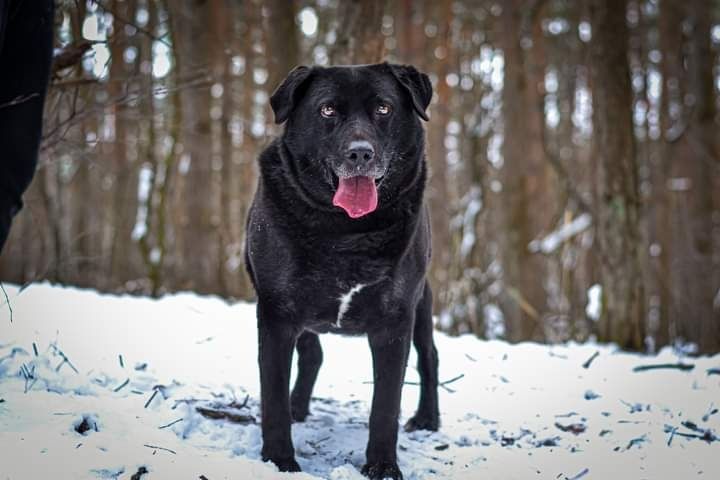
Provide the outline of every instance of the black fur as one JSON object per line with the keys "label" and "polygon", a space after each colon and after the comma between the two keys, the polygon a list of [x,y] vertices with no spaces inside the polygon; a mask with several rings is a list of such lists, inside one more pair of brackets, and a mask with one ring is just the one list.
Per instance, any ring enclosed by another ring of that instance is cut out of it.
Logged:
{"label": "black fur", "polygon": [[0,0],[0,150],[0,252],[9,233],[12,218],[22,207],[21,197],[34,175],[41,136],[43,107],[48,83],[52,55],[54,4],[53,0]]}
{"label": "black fur", "polygon": [[[439,423],[437,392],[437,354],[432,340],[431,293],[425,277],[430,257],[430,225],[423,197],[425,183],[424,132],[418,117],[427,118],[425,111],[433,94],[427,77],[410,66],[381,64],[364,66],[295,68],[270,100],[278,122],[287,121],[285,132],[260,155],[260,179],[247,224],[246,264],[258,296],[259,363],[261,376],[263,459],[272,461],[283,471],[299,471],[290,435],[291,421],[303,421],[309,412],[309,399],[323,356],[317,333],[366,334],[373,355],[374,387],[364,474],[372,478],[402,478],[396,456],[400,398],[410,343],[418,350],[421,391],[419,408],[405,428],[437,430]],[[331,202],[340,176],[351,170],[376,179],[379,202],[376,210],[355,220]],[[354,141],[369,142],[375,157],[348,165],[348,145]],[[365,286],[354,295],[339,323],[340,297],[360,283]],[[289,394],[290,366],[294,347],[298,349],[298,379]],[[332,105],[336,114],[329,119],[320,115],[321,105]],[[378,104],[391,106],[391,114],[379,115]]]}

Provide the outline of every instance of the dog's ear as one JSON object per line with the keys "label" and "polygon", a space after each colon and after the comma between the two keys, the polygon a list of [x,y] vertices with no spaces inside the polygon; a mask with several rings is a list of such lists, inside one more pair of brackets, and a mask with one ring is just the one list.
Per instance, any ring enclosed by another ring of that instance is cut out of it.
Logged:
{"label": "dog's ear", "polygon": [[431,100],[433,92],[431,83],[427,75],[418,71],[415,67],[408,65],[403,65],[387,64],[394,76],[411,97],[413,106],[419,116],[425,121],[430,120],[426,112]]}
{"label": "dog's ear", "polygon": [[304,83],[309,79],[313,69],[305,66],[296,66],[288,75],[283,82],[279,85],[270,98],[270,103],[275,116],[275,123],[280,124],[286,121],[298,100]]}

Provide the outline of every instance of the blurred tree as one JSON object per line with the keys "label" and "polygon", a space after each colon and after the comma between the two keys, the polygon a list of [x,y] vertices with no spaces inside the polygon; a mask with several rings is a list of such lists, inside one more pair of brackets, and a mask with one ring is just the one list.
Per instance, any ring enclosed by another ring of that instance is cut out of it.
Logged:
{"label": "blurred tree", "polygon": [[338,0],[337,21],[338,26],[335,31],[335,43],[330,47],[329,58],[329,64],[346,65],[376,63],[382,61],[385,55],[385,49],[384,38],[381,32],[382,18],[386,2],[378,0]]}
{"label": "blurred tree", "polygon": [[678,240],[679,249],[674,252],[672,275],[677,281],[673,286],[673,293],[683,299],[682,314],[678,319],[678,337],[697,342],[701,353],[711,353],[720,351],[720,308],[712,303],[717,291],[720,300],[720,286],[717,282],[717,261],[713,257],[713,235],[714,189],[714,179],[720,167],[720,143],[718,138],[716,89],[714,85],[713,63],[716,56],[713,52],[711,42],[712,15],[711,2],[691,2],[686,5],[691,30],[689,41],[687,94],[684,101],[688,110],[683,120],[685,131],[680,141],[682,150],[672,163],[672,178],[687,182],[687,187],[674,190],[675,201],[681,210],[684,220],[678,232],[683,238]]}
{"label": "blurred tree", "polygon": [[632,92],[627,58],[628,44],[628,32],[625,18],[627,5],[626,0],[592,0],[591,5],[592,32],[591,61],[593,84],[593,117],[594,151],[598,174],[596,186],[596,228],[600,258],[600,277],[602,288],[602,309],[598,331],[598,340],[616,342],[623,348],[642,350],[645,342],[644,290],[640,269],[640,249],[638,179],[636,164],[632,117]]}
{"label": "blurred tree", "polygon": [[209,62],[209,54],[212,48],[209,9],[206,1],[186,0],[182,2],[170,2],[177,49],[182,53],[177,56],[177,74],[183,82],[187,82],[192,85],[179,90],[182,105],[180,158],[178,167],[180,175],[175,192],[183,207],[175,208],[176,222],[174,226],[177,253],[174,257],[176,264],[175,268],[181,288],[207,293],[213,292],[217,285],[216,265],[218,261],[217,237],[219,224],[212,167],[213,161],[210,140],[211,125],[210,110],[210,85],[212,81]]}
{"label": "blurred tree", "polygon": [[543,258],[530,252],[529,245],[534,238],[549,227],[553,212],[552,198],[553,190],[549,164],[545,161],[542,129],[544,128],[543,92],[545,65],[544,41],[540,24],[540,10],[544,2],[534,2],[531,9],[523,9],[524,0],[515,0],[506,5],[502,13],[504,65],[503,104],[503,131],[502,198],[504,216],[503,221],[503,278],[505,297],[503,311],[511,332],[509,339],[516,341],[523,339],[542,338],[541,319],[547,310],[546,295],[543,284],[547,274]]}

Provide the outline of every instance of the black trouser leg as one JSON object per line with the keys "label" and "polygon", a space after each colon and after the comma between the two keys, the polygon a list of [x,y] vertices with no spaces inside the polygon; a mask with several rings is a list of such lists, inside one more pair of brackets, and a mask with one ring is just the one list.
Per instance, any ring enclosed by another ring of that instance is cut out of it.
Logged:
{"label": "black trouser leg", "polygon": [[53,0],[0,0],[0,251],[3,246],[8,234],[12,217],[22,207],[21,196],[27,188],[35,172],[38,150],[41,138],[43,106],[46,93],[52,56],[54,5]]}

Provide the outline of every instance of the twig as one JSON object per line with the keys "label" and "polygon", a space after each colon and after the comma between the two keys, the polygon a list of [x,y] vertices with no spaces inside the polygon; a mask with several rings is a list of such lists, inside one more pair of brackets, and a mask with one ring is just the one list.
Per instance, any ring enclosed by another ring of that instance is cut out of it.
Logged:
{"label": "twig", "polygon": [[162,429],[168,428],[184,420],[183,418],[181,418],[174,420],[174,421],[164,425],[163,425],[157,428]]}
{"label": "twig", "polygon": [[67,363],[70,368],[77,374],[79,374],[79,372],[72,363],[62,350],[59,349],[56,345],[52,344],[51,345],[55,351],[63,360],[56,368],[55,371],[58,372],[62,366],[66,363]]}
{"label": "twig", "polygon": [[114,20],[116,20],[125,25],[131,26],[136,29],[140,32],[146,35],[153,40],[160,42],[167,46],[173,48],[166,40],[162,38],[157,36],[148,30],[143,28],[128,20],[118,15],[113,9],[106,6],[99,0],[91,0],[94,4],[107,13],[112,14]]}
{"label": "twig", "polygon": [[442,382],[438,385],[444,386],[454,382],[464,377],[466,375],[462,374],[457,375],[457,376],[445,381]]}
{"label": "twig", "polygon": [[447,386],[447,385],[456,381],[464,377],[466,375],[462,374],[457,375],[457,376],[443,382],[439,383],[439,386],[443,388],[450,393],[455,393],[456,391],[448,387]]}
{"label": "twig", "polygon": [[566,480],[578,480],[588,474],[590,470],[588,469],[590,468],[584,468],[583,470],[576,475],[572,477],[565,477]]}
{"label": "twig", "polygon": [[117,392],[118,392],[122,389],[129,384],[130,381],[128,377],[123,383],[118,386],[112,391]]}
{"label": "twig", "polygon": [[144,408],[148,408],[148,407],[158,393],[158,389],[156,387],[153,391],[152,395],[150,397],[146,402],[144,406]]}
{"label": "twig", "polygon": [[695,365],[691,364],[678,363],[676,364],[665,364],[645,365],[637,366],[633,368],[633,372],[640,372],[659,369],[675,369],[683,371],[689,371],[694,369]]}
{"label": "twig", "polygon": [[[446,386],[464,377],[464,374],[459,374],[457,376],[445,381],[439,383],[438,386],[443,388],[447,391],[451,393],[455,393],[456,391]],[[420,382],[408,381],[404,381],[403,384],[404,385],[420,386]],[[374,381],[364,381],[363,384],[374,384]]]}
{"label": "twig", "polygon": [[123,367],[124,369],[124,362],[122,354],[120,354],[119,356],[118,354],[119,363],[122,369]]}
{"label": "twig", "polygon": [[176,454],[176,452],[170,449],[158,446],[157,446],[145,444],[143,446],[147,447],[148,448],[166,451],[173,454]]}
{"label": "twig", "polygon": [[714,403],[711,403],[707,413],[703,415],[702,420],[704,421],[702,422],[707,422],[711,416],[719,412],[718,408],[715,408]]}
{"label": "twig", "polygon": [[0,104],[0,109],[20,104],[28,101],[40,95],[37,93],[33,93],[31,94],[17,97],[10,101],[6,103],[2,104]]}
{"label": "twig", "polygon": [[2,289],[2,291],[5,297],[8,307],[10,314],[10,323],[13,323],[13,309],[12,309],[10,301],[6,291],[2,283],[0,281],[0,289]]}
{"label": "twig", "polygon": [[720,368],[710,368],[708,369],[707,370],[707,375],[720,375]]}
{"label": "twig", "polygon": [[37,346],[35,342],[33,342],[32,345],[34,353],[34,354],[37,358],[39,356]]}
{"label": "twig", "polygon": [[97,79],[91,78],[80,77],[78,78],[71,78],[52,82],[50,86],[53,88],[66,88],[77,87],[82,85],[93,84],[98,84],[101,82]]}
{"label": "twig", "polygon": [[594,360],[601,354],[599,353],[601,352],[597,351],[581,365],[583,366],[582,367],[588,370]]}
{"label": "twig", "polygon": [[206,418],[213,419],[225,419],[233,423],[246,424],[254,424],[256,421],[254,417],[249,415],[242,415],[222,410],[218,410],[199,406],[196,406],[196,411]]}

